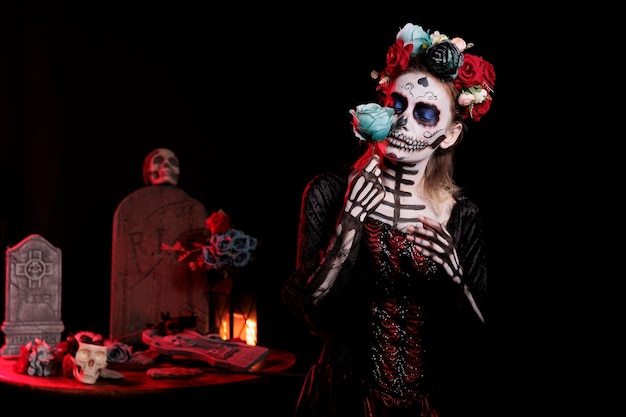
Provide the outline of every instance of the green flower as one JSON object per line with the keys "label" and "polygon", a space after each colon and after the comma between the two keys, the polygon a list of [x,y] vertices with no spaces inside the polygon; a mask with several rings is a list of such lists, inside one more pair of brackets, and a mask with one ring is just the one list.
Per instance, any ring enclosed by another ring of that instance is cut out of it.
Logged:
{"label": "green flower", "polygon": [[349,113],[353,116],[352,123],[354,135],[361,140],[368,142],[378,142],[384,140],[387,136],[390,130],[393,119],[394,112],[393,108],[387,107],[383,107],[374,103],[357,105],[356,109],[350,110]]}

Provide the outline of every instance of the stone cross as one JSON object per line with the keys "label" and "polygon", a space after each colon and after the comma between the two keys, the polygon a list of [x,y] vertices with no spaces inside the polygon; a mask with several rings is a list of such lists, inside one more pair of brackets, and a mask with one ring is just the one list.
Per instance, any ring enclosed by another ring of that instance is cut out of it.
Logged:
{"label": "stone cross", "polygon": [[21,346],[37,338],[44,340],[48,345],[53,346],[60,342],[61,334],[64,330],[64,325],[61,319],[62,281],[62,257],[61,250],[51,245],[46,239],[39,235],[34,234],[27,237],[16,245],[6,250],[6,282],[5,319],[1,328],[5,336],[5,343],[0,352],[0,356],[8,356],[19,355]]}
{"label": "stone cross", "polygon": [[141,333],[161,321],[162,313],[172,317],[192,314],[196,316],[197,324],[196,330],[202,333],[209,332],[209,289],[207,278],[200,272],[191,271],[187,263],[178,261],[176,252],[161,250],[161,243],[172,245],[187,233],[204,229],[207,213],[204,206],[175,185],[163,184],[143,187],[130,194],[120,203],[115,211],[113,225],[110,328],[110,337],[130,345],[141,343]]}

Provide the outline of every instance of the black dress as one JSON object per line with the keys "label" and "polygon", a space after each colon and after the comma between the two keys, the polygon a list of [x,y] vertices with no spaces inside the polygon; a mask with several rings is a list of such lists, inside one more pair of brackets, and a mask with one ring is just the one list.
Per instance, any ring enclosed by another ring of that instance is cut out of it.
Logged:
{"label": "black dress", "polygon": [[484,324],[473,309],[461,285],[454,283],[442,268],[429,259],[421,256],[397,229],[376,220],[368,219],[363,223],[353,221],[350,226],[356,230],[356,240],[331,287],[321,296],[316,291],[334,266],[328,266],[342,249],[338,245],[327,250],[335,232],[347,186],[348,171],[318,175],[308,185],[303,196],[300,221],[297,268],[283,283],[283,300],[294,314],[305,322],[311,332],[325,340],[319,360],[308,372],[298,403],[296,416],[335,417],[390,416],[436,417],[486,415],[484,408],[485,340],[488,318],[486,302],[486,270],[481,218],[477,207],[464,196],[457,197],[446,227],[453,237],[463,270],[463,279],[485,319]]}

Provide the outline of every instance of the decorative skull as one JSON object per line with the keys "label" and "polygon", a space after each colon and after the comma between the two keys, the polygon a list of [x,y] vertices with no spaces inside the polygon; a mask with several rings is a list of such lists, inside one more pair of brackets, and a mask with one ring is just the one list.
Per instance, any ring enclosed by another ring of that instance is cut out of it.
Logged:
{"label": "decorative skull", "polygon": [[76,339],[78,346],[74,359],[73,376],[79,381],[86,384],[95,384],[101,373],[107,364],[108,347],[103,344],[101,339],[94,334],[89,332],[81,332],[76,335]]}
{"label": "decorative skull", "polygon": [[164,148],[157,148],[148,154],[144,160],[143,165],[143,177],[146,185],[155,185],[166,184],[177,185],[178,183],[180,173],[180,169],[178,157],[171,150]]}

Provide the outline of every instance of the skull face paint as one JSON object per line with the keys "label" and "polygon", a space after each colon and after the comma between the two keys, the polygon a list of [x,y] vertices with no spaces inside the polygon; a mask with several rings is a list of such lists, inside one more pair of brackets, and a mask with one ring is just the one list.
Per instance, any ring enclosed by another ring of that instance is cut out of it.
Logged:
{"label": "skull face paint", "polygon": [[395,81],[391,93],[387,100],[386,105],[394,109],[394,121],[388,136],[386,140],[379,143],[381,150],[389,157],[398,161],[415,162],[426,159],[430,156],[445,137],[446,131],[453,121],[452,108],[452,101],[442,83],[431,76],[420,72],[411,72],[400,75]]}
{"label": "skull face paint", "polygon": [[73,376],[79,381],[86,384],[95,384],[100,375],[101,371],[107,366],[107,346],[78,342],[78,349],[75,354],[74,361]]}
{"label": "skull face paint", "polygon": [[178,157],[171,150],[164,148],[158,148],[149,153],[144,160],[143,167],[143,177],[146,185],[155,185],[166,184],[177,185],[180,174],[180,169]]}

